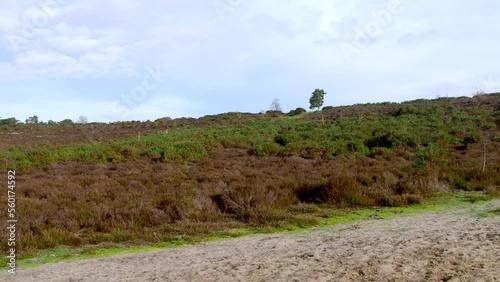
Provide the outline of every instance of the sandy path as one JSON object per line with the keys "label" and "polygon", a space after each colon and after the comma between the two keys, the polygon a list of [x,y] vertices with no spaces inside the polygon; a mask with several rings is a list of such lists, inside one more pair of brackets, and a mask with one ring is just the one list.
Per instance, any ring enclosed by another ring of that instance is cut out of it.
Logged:
{"label": "sandy path", "polygon": [[484,218],[473,215],[482,210],[492,210],[500,207],[500,199],[486,204],[465,208],[447,212],[432,212],[390,219],[364,221],[353,224],[344,224],[322,229],[313,230],[298,234],[280,234],[252,236],[176,249],[49,265],[43,267],[18,271],[14,280],[5,273],[0,273],[0,280],[23,281],[194,281],[500,281],[500,216]]}

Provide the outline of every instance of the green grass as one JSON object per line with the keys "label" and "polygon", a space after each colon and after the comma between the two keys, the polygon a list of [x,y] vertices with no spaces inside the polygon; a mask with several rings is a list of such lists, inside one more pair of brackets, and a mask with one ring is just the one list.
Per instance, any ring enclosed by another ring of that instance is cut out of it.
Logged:
{"label": "green grass", "polygon": [[[300,232],[309,232],[317,228],[327,228],[337,224],[343,224],[374,219],[386,219],[398,216],[409,216],[417,213],[450,211],[457,208],[470,206],[494,199],[479,192],[457,192],[455,193],[441,193],[427,200],[423,203],[401,208],[369,208],[345,210],[335,210],[324,208],[318,208],[312,211],[308,216],[314,215],[321,218],[313,229],[296,225],[291,225],[286,227],[274,228],[269,227],[263,228],[242,228],[225,230],[206,236],[180,236],[167,242],[148,245],[134,245],[106,243],[101,245],[77,247],[78,248],[60,247],[40,251],[37,255],[17,260],[19,268],[29,268],[51,263],[89,259],[134,253],[154,251],[169,248],[183,247],[203,242],[210,242],[250,235],[283,232],[295,233]],[[489,217],[500,215],[500,210],[496,209],[481,215]],[[2,266],[2,270],[8,269]]]}
{"label": "green grass", "polygon": [[[494,198],[479,192],[457,192],[455,193],[441,193],[427,200],[421,204],[417,204],[406,207],[390,207],[372,208],[360,209],[349,211],[335,211],[332,216],[324,220],[322,224],[327,226],[340,223],[349,223],[361,220],[375,219],[388,219],[396,216],[409,215],[425,212],[435,212],[444,211],[459,207],[463,207],[472,204],[492,200]],[[481,198],[481,201],[471,201],[470,198]]]}
{"label": "green grass", "polygon": [[480,214],[483,217],[489,218],[490,217],[495,217],[500,216],[500,208],[496,208]]}
{"label": "green grass", "polygon": [[[240,123],[233,123],[226,125],[209,124],[201,128],[171,129],[168,134],[161,133],[132,138],[87,144],[52,146],[48,145],[26,150],[14,146],[6,151],[0,151],[0,169],[5,169],[6,162],[12,169],[28,169],[56,162],[78,161],[103,163],[135,160],[141,157],[148,157],[156,161],[194,160],[207,157],[211,151],[223,148],[237,148],[250,150],[257,156],[279,155],[284,156],[297,155],[308,158],[329,158],[340,155],[351,155],[356,156],[369,155],[373,149],[388,150],[404,148],[411,151],[417,152],[418,164],[422,166],[442,163],[450,146],[454,146],[480,142],[480,123],[489,124],[488,129],[493,134],[497,129],[493,112],[468,110],[447,106],[437,106],[433,108],[425,108],[403,113],[395,117],[391,115],[358,117],[344,117],[333,120],[326,118],[324,122],[307,119],[319,113],[303,113],[293,117],[261,118],[252,118]],[[279,146],[275,140],[282,140]]]}

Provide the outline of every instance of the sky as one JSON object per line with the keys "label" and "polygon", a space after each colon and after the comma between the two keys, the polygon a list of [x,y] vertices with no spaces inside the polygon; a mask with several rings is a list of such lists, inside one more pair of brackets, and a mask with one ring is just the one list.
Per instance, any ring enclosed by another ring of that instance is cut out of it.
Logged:
{"label": "sky", "polygon": [[316,87],[326,90],[324,107],[389,101],[399,102],[423,98],[470,96],[476,91],[500,92],[500,2],[493,0],[464,1],[356,0],[284,0],[278,1],[256,0],[190,0],[184,1],[162,0],[36,0],[0,0],[0,118],[15,117],[22,121],[36,114],[42,121],[70,119],[76,120],[83,115],[90,121],[109,122],[129,120],[153,120],[164,117],[196,117],[234,111],[255,113],[268,110],[274,98],[278,98],[285,112],[299,107],[309,109],[309,98]]}

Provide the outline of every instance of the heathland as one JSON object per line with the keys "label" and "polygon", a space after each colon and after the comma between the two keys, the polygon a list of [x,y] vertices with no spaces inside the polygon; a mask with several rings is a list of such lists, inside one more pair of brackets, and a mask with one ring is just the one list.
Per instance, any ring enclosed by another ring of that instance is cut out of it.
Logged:
{"label": "heathland", "polygon": [[[340,107],[326,107],[317,112],[303,113],[294,110],[289,113],[271,112],[256,114],[235,112],[198,118],[162,119],[145,122],[96,123],[65,125],[21,124],[0,126],[0,166],[2,170],[15,169],[17,173],[17,203],[19,256],[27,258],[45,250],[63,246],[70,247],[94,246],[111,247],[118,244],[143,245],[195,240],[215,235],[230,236],[243,228],[286,229],[312,226],[339,210],[378,207],[399,207],[424,203],[438,191],[481,191],[492,196],[500,196],[500,93],[472,97],[444,98],[396,103],[363,104]],[[0,222],[2,243],[8,237],[4,221]],[[7,197],[1,197],[1,207],[6,205]],[[2,253],[7,252],[7,244],[1,244]]]}

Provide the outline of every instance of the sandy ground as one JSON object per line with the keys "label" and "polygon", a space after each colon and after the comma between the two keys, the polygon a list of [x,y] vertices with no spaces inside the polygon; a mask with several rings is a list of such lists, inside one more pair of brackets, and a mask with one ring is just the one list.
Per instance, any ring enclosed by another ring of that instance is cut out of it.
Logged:
{"label": "sandy ground", "polygon": [[486,210],[492,210],[500,207],[500,199],[489,203],[447,212],[432,212],[389,219],[378,219],[311,230],[297,234],[278,234],[253,236],[181,248],[68,263],[59,263],[31,269],[21,270],[13,277],[5,273],[0,273],[0,281],[209,281],[500,281],[500,217],[479,217],[476,213]]}

